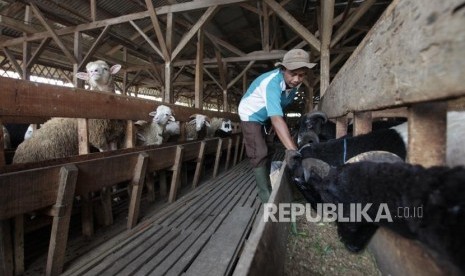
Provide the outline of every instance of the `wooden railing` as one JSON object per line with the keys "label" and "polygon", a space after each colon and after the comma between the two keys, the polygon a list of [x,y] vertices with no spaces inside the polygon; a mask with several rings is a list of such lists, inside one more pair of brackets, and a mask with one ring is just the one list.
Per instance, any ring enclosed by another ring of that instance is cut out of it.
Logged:
{"label": "wooden railing", "polygon": [[[420,2],[400,0],[392,3],[370,31],[335,77],[321,99],[320,109],[327,113],[329,117],[337,120],[338,137],[344,135],[348,115],[353,112],[354,122],[354,134],[361,134],[371,131],[371,121],[375,113],[380,117],[385,113],[389,116],[407,116],[409,125],[408,162],[426,166],[443,165],[445,160],[445,130],[446,114],[448,110],[464,110],[463,105],[465,94],[465,54],[463,3],[456,1],[430,2]],[[383,274],[404,275],[427,275],[447,274],[447,269],[433,261],[431,255],[419,248],[416,244],[397,235],[388,235],[381,229],[374,237],[372,247]],[[386,249],[385,244],[397,245]]]}
{"label": "wooden railing", "polygon": [[[213,177],[217,175],[223,158],[225,168],[238,162],[242,156],[241,136],[239,132],[228,138],[215,138],[169,145],[129,148],[106,152],[88,154],[34,163],[6,165],[2,146],[0,149],[0,245],[0,275],[20,274],[24,272],[24,264],[23,215],[37,210],[53,217],[53,225],[46,270],[46,275],[57,275],[62,272],[72,206],[75,195],[80,197],[83,217],[82,221],[83,233],[88,236],[93,234],[92,202],[91,193],[100,191],[105,224],[112,224],[112,216],[110,187],[122,183],[128,183],[130,198],[127,227],[132,228],[137,224],[143,184],[147,186],[149,200],[155,200],[153,173],[159,173],[161,188],[170,193],[166,195],[170,203],[176,200],[183,164],[187,161],[196,162],[196,169],[192,187],[196,187],[200,180],[205,156],[214,154],[215,158]],[[109,93],[62,87],[0,77],[0,123],[35,123],[42,122],[52,117],[61,117],[107,119],[121,119],[131,121],[151,119],[148,114],[161,104],[171,107],[177,120],[187,121],[191,114],[201,113],[211,117],[219,117],[228,118],[235,122],[239,120],[236,114],[201,110]],[[162,177],[167,169],[173,172],[170,186],[166,188],[166,178]],[[135,134],[126,133],[130,136]]]}

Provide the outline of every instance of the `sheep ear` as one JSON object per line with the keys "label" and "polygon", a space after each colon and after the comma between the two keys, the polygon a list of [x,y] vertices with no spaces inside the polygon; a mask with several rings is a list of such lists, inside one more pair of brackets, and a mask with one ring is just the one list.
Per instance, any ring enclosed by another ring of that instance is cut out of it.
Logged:
{"label": "sheep ear", "polygon": [[175,119],[173,116],[170,116],[169,119],[169,121],[173,121],[174,123]]}
{"label": "sheep ear", "polygon": [[137,139],[144,142],[146,141],[146,138],[141,133],[137,133]]}
{"label": "sheep ear", "polygon": [[110,72],[112,75],[118,73],[120,70],[122,66],[119,64],[115,64],[117,65],[113,65],[110,69]]}
{"label": "sheep ear", "polygon": [[210,127],[210,125],[209,121],[205,120],[205,125],[208,127]]}
{"label": "sheep ear", "polygon": [[89,74],[86,72],[78,72],[77,74],[76,72],[76,77],[79,79],[85,80],[85,81],[89,80]]}
{"label": "sheep ear", "polygon": [[153,111],[149,113],[150,116],[155,117],[157,112],[155,111]]}
{"label": "sheep ear", "polygon": [[139,120],[134,123],[136,126],[143,126],[147,124],[147,121],[143,120]]}

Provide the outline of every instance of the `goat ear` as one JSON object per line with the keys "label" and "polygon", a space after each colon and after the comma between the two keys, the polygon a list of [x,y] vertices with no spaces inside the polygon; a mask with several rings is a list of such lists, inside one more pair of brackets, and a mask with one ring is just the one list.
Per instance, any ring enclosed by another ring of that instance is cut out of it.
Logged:
{"label": "goat ear", "polygon": [[118,73],[120,70],[122,66],[119,64],[115,64],[117,65],[113,65],[110,69],[110,72],[112,75]]}
{"label": "goat ear", "polygon": [[150,116],[155,117],[157,112],[155,111],[153,111],[149,113]]}
{"label": "goat ear", "polygon": [[174,116],[170,116],[169,119],[169,121],[173,121],[174,123],[175,119]]}
{"label": "goat ear", "polygon": [[208,127],[210,127],[210,125],[209,121],[205,120],[205,125]]}
{"label": "goat ear", "polygon": [[80,79],[87,81],[89,80],[89,74],[86,72],[78,72],[77,74],[76,72],[76,76],[79,80]]}

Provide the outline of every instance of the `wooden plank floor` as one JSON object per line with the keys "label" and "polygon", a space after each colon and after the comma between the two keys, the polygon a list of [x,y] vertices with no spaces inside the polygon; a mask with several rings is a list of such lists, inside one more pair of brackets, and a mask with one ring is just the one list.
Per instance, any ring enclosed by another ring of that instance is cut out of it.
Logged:
{"label": "wooden plank floor", "polygon": [[[152,218],[141,223],[128,233],[123,233],[125,239],[114,239],[102,245],[77,261],[69,267],[65,268],[64,275],[181,275],[187,271],[208,275],[202,272],[202,268],[208,269],[211,273],[220,271],[224,274],[231,270],[237,260],[238,255],[246,237],[249,234],[260,205],[255,188],[254,175],[246,159],[233,168],[215,178],[205,182],[195,190],[159,212]],[[217,256],[215,263],[208,262],[209,257],[223,246],[227,246],[221,256]]]}

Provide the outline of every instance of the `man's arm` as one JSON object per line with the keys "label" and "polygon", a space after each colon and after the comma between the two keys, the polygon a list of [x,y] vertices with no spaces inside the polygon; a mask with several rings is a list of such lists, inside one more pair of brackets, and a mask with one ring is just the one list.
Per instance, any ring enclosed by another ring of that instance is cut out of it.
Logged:
{"label": "man's arm", "polygon": [[271,122],[274,129],[283,145],[284,145],[286,149],[291,150],[297,150],[297,148],[291,137],[288,127],[286,123],[283,118],[284,117],[278,116],[271,116]]}

